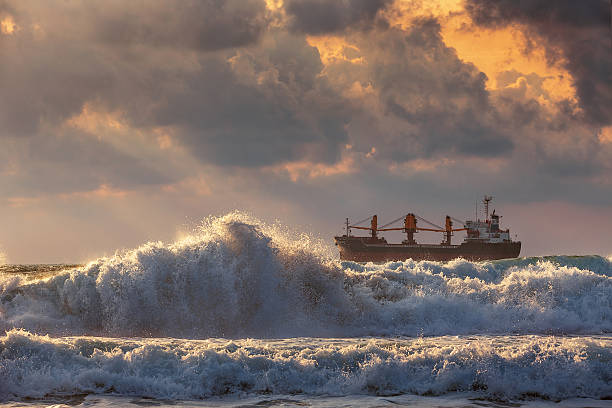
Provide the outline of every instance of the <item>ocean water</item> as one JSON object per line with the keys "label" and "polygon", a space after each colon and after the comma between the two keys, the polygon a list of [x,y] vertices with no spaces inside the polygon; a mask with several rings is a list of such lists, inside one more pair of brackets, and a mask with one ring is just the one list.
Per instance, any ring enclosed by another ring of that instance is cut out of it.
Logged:
{"label": "ocean water", "polygon": [[555,256],[484,262],[457,260],[448,263],[407,261],[365,265],[338,261],[326,243],[293,233],[278,225],[266,225],[244,214],[236,213],[208,219],[188,237],[170,244],[154,242],[82,265],[0,265],[0,402],[8,406],[322,406],[429,406],[433,407],[584,406],[599,407],[612,406],[612,259],[596,256]]}

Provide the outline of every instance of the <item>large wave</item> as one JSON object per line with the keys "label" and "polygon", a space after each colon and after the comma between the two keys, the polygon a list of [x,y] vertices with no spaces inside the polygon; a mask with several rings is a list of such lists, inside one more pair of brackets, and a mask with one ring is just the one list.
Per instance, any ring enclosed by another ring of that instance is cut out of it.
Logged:
{"label": "large wave", "polygon": [[13,329],[0,339],[0,401],[21,397],[36,398],[90,394],[109,394],[167,399],[198,399],[212,396],[258,394],[352,395],[361,394],[385,395],[404,394],[439,395],[458,392],[492,399],[541,398],[558,400],[575,397],[612,398],[611,374],[612,348],[611,340],[597,337],[509,336],[432,337],[428,338],[327,340],[302,338],[285,340],[240,340],[232,341],[210,340],[136,339],[131,340],[84,337],[55,339]]}
{"label": "large wave", "polygon": [[321,245],[305,236],[294,238],[277,226],[268,226],[241,213],[234,213],[221,217],[208,219],[200,229],[186,238],[172,244],[152,243],[97,260],[85,266],[44,279],[32,281],[16,275],[0,274],[0,329],[22,328],[36,333],[57,335],[160,336],[207,338],[318,336],[414,335],[534,333],[587,334],[612,332],[612,265],[609,259],[597,256],[530,258],[477,263],[461,260],[446,263],[410,260],[379,265],[336,261],[331,258]]}

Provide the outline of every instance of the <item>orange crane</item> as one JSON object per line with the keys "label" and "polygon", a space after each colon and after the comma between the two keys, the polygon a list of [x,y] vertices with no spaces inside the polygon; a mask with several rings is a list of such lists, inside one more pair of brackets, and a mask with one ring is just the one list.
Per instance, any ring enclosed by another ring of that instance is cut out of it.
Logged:
{"label": "orange crane", "polygon": [[[396,228],[385,228],[386,226],[391,225],[403,218],[401,217],[385,225],[381,228],[378,228],[377,223],[377,215],[374,215],[371,220],[371,227],[362,227],[355,225],[346,227],[371,231],[372,238],[377,238],[378,231],[404,231],[407,235],[407,244],[416,244],[414,237],[414,233],[421,231],[443,232],[447,236],[443,244],[451,245],[451,237],[453,232],[467,230],[467,228],[452,229],[453,224],[451,216],[446,215],[445,229],[419,216],[409,212],[404,218],[404,226]],[[417,218],[422,221],[436,228],[429,228],[417,227]]]}
{"label": "orange crane", "polygon": [[370,230],[372,235],[372,238],[376,238],[378,229],[377,228],[377,215],[374,215],[371,220],[371,227],[360,227],[355,225],[353,226],[349,226],[349,228],[352,228],[364,230]]}

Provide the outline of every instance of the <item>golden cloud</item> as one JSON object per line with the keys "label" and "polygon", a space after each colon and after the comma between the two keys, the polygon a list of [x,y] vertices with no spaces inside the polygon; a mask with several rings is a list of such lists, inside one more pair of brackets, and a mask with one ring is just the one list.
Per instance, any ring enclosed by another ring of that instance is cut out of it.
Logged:
{"label": "golden cloud", "polygon": [[17,31],[19,27],[17,25],[14,20],[12,16],[7,16],[0,20],[0,32],[3,34],[7,35],[11,35]]}
{"label": "golden cloud", "polygon": [[[441,25],[441,33],[443,40],[448,47],[453,47],[460,59],[473,64],[489,78],[486,84],[488,90],[502,90],[509,85],[496,80],[500,74],[509,71],[515,71],[526,75],[535,74],[544,79],[539,90],[530,90],[531,96],[544,106],[554,110],[556,102],[568,100],[576,105],[576,91],[572,75],[563,66],[563,60],[551,65],[546,57],[546,50],[544,44],[535,42],[533,37],[527,38],[527,28],[519,25],[490,29],[475,27],[465,11],[461,0],[436,1],[425,1],[419,2],[399,0],[383,10],[382,14],[392,26],[406,30],[410,28],[417,17],[435,17]],[[350,41],[349,34],[308,36],[307,42],[318,49],[324,66],[337,62],[349,62],[355,64],[367,64],[356,44]],[[358,96],[353,92],[352,97]]]}

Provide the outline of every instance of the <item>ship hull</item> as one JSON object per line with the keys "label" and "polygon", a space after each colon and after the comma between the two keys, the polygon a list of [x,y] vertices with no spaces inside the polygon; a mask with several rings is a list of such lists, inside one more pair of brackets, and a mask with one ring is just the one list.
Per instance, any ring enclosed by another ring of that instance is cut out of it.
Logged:
{"label": "ship hull", "polygon": [[475,261],[514,258],[519,256],[522,242],[503,242],[495,243],[471,241],[457,245],[413,244],[388,244],[385,240],[366,237],[349,237],[334,237],[340,252],[340,259],[349,261],[362,262],[375,262],[402,261],[408,259],[421,260],[447,261],[458,258]]}

